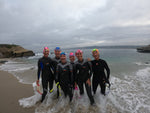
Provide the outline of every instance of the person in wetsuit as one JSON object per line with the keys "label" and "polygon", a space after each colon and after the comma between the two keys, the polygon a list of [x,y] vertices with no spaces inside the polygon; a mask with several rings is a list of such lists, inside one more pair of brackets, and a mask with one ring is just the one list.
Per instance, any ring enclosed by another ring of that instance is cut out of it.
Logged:
{"label": "person in wetsuit", "polygon": [[[99,50],[97,49],[93,49],[92,54],[94,58],[95,59],[90,62],[92,63],[93,77],[92,83],[93,89],[93,93],[96,94],[96,91],[99,84],[101,88],[101,92],[104,96],[105,94],[105,90],[106,88],[105,83],[111,84],[109,82],[109,80],[110,70],[105,60],[98,58],[100,57]],[[106,77],[105,71],[106,69],[107,75]]]}
{"label": "person in wetsuit", "polygon": [[57,84],[59,83],[62,90],[63,90],[65,97],[67,97],[67,94],[69,96],[70,100],[71,103],[73,95],[72,93],[73,81],[73,72],[72,65],[70,65],[70,63],[66,61],[66,54],[63,52],[61,52],[60,57],[61,61],[62,62],[57,65],[56,74],[56,78]]}
{"label": "person in wetsuit", "polygon": [[60,55],[61,51],[60,47],[56,47],[54,51],[55,55],[56,56],[52,59],[56,62],[58,63],[56,64],[60,63]]}
{"label": "person in wetsuit", "polygon": [[73,64],[74,64],[75,58],[75,56],[73,52],[70,52],[69,57],[70,63]]}
{"label": "person in wetsuit", "polygon": [[77,88],[77,84],[75,82],[75,61],[74,63],[75,59],[75,56],[73,52],[70,52],[69,56],[70,64],[72,65],[73,69],[73,88]]}
{"label": "person in wetsuit", "polygon": [[53,87],[53,75],[54,77],[53,73],[54,74],[52,70],[52,68],[54,64],[54,63],[50,57],[48,57],[49,53],[49,49],[48,47],[44,47],[44,48],[43,52],[44,56],[38,60],[38,66],[37,79],[38,77],[37,81],[37,85],[39,85],[40,74],[42,73],[42,82],[43,92],[41,102],[43,102],[43,99],[44,101],[46,95],[48,91],[48,82],[49,84],[49,89],[51,90]]}
{"label": "person in wetsuit", "polygon": [[[57,64],[60,63],[60,55],[61,51],[60,47],[56,47],[54,51],[55,55],[55,56],[52,60],[54,61],[54,65],[53,70],[54,70],[54,74],[53,83],[55,80],[55,84],[56,82],[56,72]],[[57,99],[59,96],[59,86],[56,84],[57,87]],[[49,91],[52,92],[53,92],[53,88],[52,90]]]}
{"label": "person in wetsuit", "polygon": [[83,85],[84,83],[87,93],[87,94],[90,100],[91,105],[93,105],[95,103],[94,100],[94,99],[92,95],[91,87],[91,83],[90,79],[92,74],[91,72],[92,72],[90,64],[88,61],[88,60],[83,59],[82,54],[83,56],[83,54],[82,50],[78,49],[76,52],[76,56],[78,59],[79,60],[75,63],[76,67],[75,65],[76,73],[76,78],[75,82],[76,80],[78,87],[79,85],[80,95],[83,95],[84,93],[84,89]]}

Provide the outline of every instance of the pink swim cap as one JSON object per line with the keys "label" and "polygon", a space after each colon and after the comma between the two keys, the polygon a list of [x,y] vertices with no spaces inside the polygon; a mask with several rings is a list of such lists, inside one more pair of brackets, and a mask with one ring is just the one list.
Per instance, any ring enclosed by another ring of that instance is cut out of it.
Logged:
{"label": "pink swim cap", "polygon": [[74,53],[72,52],[70,52],[69,57],[74,56]]}
{"label": "pink swim cap", "polygon": [[79,53],[83,53],[83,51],[79,49],[78,49],[75,54]]}
{"label": "pink swim cap", "polygon": [[48,47],[44,47],[43,52],[44,54],[45,51],[49,51],[49,48]]}

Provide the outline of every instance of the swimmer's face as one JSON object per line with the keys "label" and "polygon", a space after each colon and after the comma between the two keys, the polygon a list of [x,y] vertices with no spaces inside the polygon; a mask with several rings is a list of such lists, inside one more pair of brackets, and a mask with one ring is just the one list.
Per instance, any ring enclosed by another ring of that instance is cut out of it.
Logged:
{"label": "swimmer's face", "polygon": [[70,62],[74,62],[75,60],[75,56],[70,56],[70,58],[69,56]]}
{"label": "swimmer's face", "polygon": [[100,59],[99,58],[99,52],[95,51],[93,52],[93,56],[95,59],[96,60]]}
{"label": "swimmer's face", "polygon": [[59,58],[60,56],[61,51],[59,50],[55,50],[54,52],[56,57]]}
{"label": "swimmer's face", "polygon": [[49,55],[49,50],[45,50],[44,53],[43,51],[44,57],[48,57]]}
{"label": "swimmer's face", "polygon": [[66,55],[62,55],[61,54],[60,59],[62,63],[66,63]]}
{"label": "swimmer's face", "polygon": [[76,56],[80,62],[81,61],[83,60],[83,53],[79,52],[81,53],[76,53]]}

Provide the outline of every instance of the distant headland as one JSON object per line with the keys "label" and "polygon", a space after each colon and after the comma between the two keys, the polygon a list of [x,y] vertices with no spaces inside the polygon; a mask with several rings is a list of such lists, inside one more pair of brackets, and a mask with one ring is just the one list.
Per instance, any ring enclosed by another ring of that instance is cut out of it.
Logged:
{"label": "distant headland", "polygon": [[12,44],[0,44],[0,58],[8,58],[23,57],[34,56],[35,54],[33,51],[25,49],[22,47],[18,45]]}
{"label": "distant headland", "polygon": [[138,53],[139,52],[146,53],[150,53],[150,45],[146,46],[137,48]]}

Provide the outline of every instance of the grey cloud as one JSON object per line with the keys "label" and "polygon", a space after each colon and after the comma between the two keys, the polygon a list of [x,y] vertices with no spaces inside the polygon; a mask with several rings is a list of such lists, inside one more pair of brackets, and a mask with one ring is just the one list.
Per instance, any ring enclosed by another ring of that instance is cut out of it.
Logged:
{"label": "grey cloud", "polygon": [[[90,0],[88,0],[84,7],[84,3],[82,0],[78,0],[75,2],[52,0],[51,1],[47,0],[43,1],[39,0],[33,1],[35,0],[13,0],[13,2],[10,0],[3,0],[5,1],[0,0],[0,43],[13,43],[20,44],[28,48],[32,48],[33,45],[35,49],[36,48],[41,47],[48,45],[51,47],[60,46],[66,47],[96,45],[118,45],[124,44],[122,45],[136,44],[140,45],[141,44],[150,44],[150,32],[149,34],[150,28],[150,15],[148,15],[150,8],[150,0],[140,0],[132,1],[128,0],[124,1],[120,0],[115,0],[111,1],[107,0],[101,0],[102,6],[98,0],[93,0],[93,4],[91,6]],[[117,40],[118,44],[113,40]],[[78,6],[82,6],[83,5],[81,8]]]}

